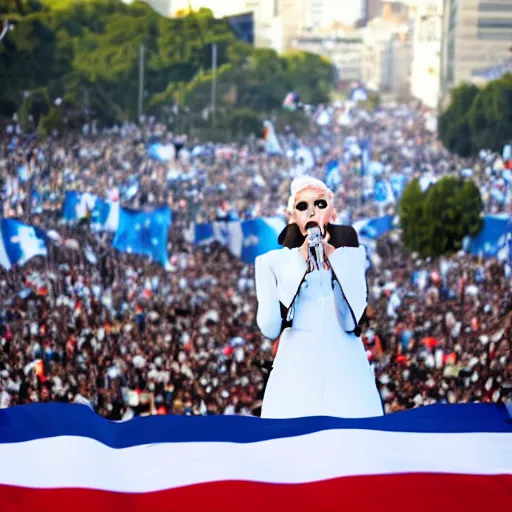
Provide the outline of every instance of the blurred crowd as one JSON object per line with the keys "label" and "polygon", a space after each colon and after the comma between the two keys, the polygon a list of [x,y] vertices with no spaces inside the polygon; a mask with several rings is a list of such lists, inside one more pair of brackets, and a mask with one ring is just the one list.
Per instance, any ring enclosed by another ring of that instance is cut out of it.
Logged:
{"label": "blurred crowd", "polygon": [[[212,144],[177,136],[153,120],[102,130],[88,124],[81,134],[57,135],[41,140],[23,134],[14,121],[0,138],[0,168],[3,214],[60,233],[60,243],[50,244],[48,258],[36,257],[23,266],[0,272],[0,408],[31,402],[59,401],[85,403],[107,418],[117,420],[145,414],[258,414],[267,370],[275,348],[257,329],[253,268],[232,256],[226,248],[216,243],[205,246],[193,246],[185,235],[192,223],[283,214],[292,177],[304,171],[323,179],[326,161],[339,158],[342,181],[335,195],[335,206],[343,223],[387,213],[394,214],[395,205],[379,206],[367,195],[361,155],[344,156],[346,138],[370,138],[374,160],[382,162],[386,172],[404,172],[410,177],[459,174],[468,168],[481,189],[487,213],[510,213],[510,206],[496,201],[490,191],[499,185],[496,175],[502,164],[498,155],[487,154],[465,161],[445,152],[421,107],[403,107],[370,114],[358,111],[350,123],[338,122],[338,111],[329,110],[330,122],[319,124],[313,115],[309,134],[301,137],[301,145],[310,148],[316,163],[306,170],[304,159],[266,154],[264,141],[257,138],[230,145]],[[463,253],[435,261],[423,260],[403,249],[398,231],[391,231],[378,240],[367,275],[370,301],[363,337],[387,413],[437,402],[504,401],[512,396],[512,293],[510,267],[494,259],[484,261]],[[174,215],[169,241],[170,266],[165,269],[140,257],[114,251],[109,234],[94,232],[86,223],[70,226],[61,220],[65,190],[79,190],[118,200],[134,209],[168,203]],[[147,147],[154,140],[174,142],[177,157],[165,163],[148,157]],[[298,139],[291,127],[279,136],[284,148],[292,146]],[[134,179],[138,183],[135,193],[126,193]],[[89,246],[96,257],[92,260],[82,249]],[[39,193],[35,206],[33,190]]]}

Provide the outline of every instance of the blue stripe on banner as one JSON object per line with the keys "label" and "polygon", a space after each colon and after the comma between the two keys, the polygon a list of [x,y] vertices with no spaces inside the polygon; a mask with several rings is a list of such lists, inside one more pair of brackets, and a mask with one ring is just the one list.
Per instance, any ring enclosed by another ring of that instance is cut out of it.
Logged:
{"label": "blue stripe on banner", "polygon": [[512,433],[512,420],[505,407],[492,404],[474,404],[434,405],[391,414],[380,418],[348,419],[322,417],[281,420],[236,416],[220,416],[200,417],[168,416],[138,417],[126,422],[111,422],[97,415],[84,405],[51,403],[53,404],[33,404],[0,410],[0,443],[12,443],[59,436],[77,436],[91,438],[113,448],[122,448],[147,444],[177,442],[222,442],[247,443],[309,434],[319,431],[337,429],[359,429],[419,433],[464,433],[473,432]]}

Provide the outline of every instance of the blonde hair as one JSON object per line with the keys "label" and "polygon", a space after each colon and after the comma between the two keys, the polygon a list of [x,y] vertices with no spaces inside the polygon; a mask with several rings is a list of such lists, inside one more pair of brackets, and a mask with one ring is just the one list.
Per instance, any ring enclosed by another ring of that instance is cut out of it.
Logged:
{"label": "blonde hair", "polygon": [[307,188],[311,188],[325,194],[326,198],[332,201],[334,197],[334,193],[327,187],[327,185],[320,180],[309,176],[302,176],[294,179],[291,184],[290,189],[290,196],[288,201],[287,210],[288,213],[293,214],[296,195],[301,191]]}

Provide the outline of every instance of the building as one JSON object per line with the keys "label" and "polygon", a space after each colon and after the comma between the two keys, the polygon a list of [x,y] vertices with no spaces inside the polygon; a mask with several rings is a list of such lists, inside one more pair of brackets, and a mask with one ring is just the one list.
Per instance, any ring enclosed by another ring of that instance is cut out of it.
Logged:
{"label": "building", "polygon": [[364,42],[363,57],[363,82],[371,89],[377,90],[391,100],[407,101],[410,97],[410,78],[412,51],[412,44],[410,38],[410,31],[408,25],[398,22],[394,19],[379,17],[370,21],[366,27],[361,30]]}
{"label": "building", "polygon": [[409,15],[409,7],[406,2],[392,1],[388,1],[384,0],[381,5],[380,17],[384,22],[395,23],[407,23]]}
{"label": "building", "polygon": [[411,78],[411,92],[414,97],[421,100],[424,104],[431,108],[437,108],[440,100],[441,68],[442,18],[443,0],[425,0],[421,2],[416,2],[416,7],[412,15],[413,29]]}
{"label": "building", "polygon": [[298,37],[293,40],[293,48],[321,55],[327,57],[333,64],[336,68],[337,72],[338,80],[345,83],[362,80],[363,76],[362,55],[363,55],[364,45],[362,37],[358,34],[351,34],[328,35],[318,34],[304,34]]}
{"label": "building", "polygon": [[[157,12],[163,16],[170,16],[173,2],[173,0],[146,0],[147,3]],[[130,3],[134,0],[122,0],[126,3]]]}
{"label": "building", "polygon": [[304,15],[305,3],[310,0],[246,0],[244,5],[247,11],[254,11],[255,46],[259,48],[271,48],[281,53],[290,49],[292,41],[303,29],[304,25]]}
{"label": "building", "polygon": [[291,42],[303,29],[310,0],[229,0],[229,2],[225,0],[172,0],[172,15],[189,7],[196,10],[202,7],[210,9],[216,17],[227,17],[231,19],[237,16],[246,16],[252,12],[253,34],[253,41],[255,46],[259,48],[272,48],[279,52],[285,51],[291,48]]}
{"label": "building", "polygon": [[380,16],[381,12],[382,4],[382,0],[365,0],[364,5],[364,21],[368,22],[377,17]]}
{"label": "building", "polygon": [[442,49],[441,54],[442,63],[441,72],[441,93],[444,104],[448,100],[451,89],[465,82],[473,82],[479,85],[486,84],[486,71],[505,62],[510,55],[510,49],[512,38],[512,0],[445,0],[444,9]]}

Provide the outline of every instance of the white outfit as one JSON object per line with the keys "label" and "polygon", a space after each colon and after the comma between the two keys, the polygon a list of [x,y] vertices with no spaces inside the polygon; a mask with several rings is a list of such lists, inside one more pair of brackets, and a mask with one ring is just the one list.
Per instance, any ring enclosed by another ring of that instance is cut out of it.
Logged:
{"label": "white outfit", "polygon": [[[346,333],[354,330],[367,305],[365,270],[366,253],[363,246],[355,247],[340,247],[330,256],[330,263],[343,292],[336,286],[333,291],[331,270],[313,271],[307,275],[293,306],[293,325],[281,334],[278,350],[264,396],[261,418],[287,418],[311,416],[330,416],[351,418],[381,416],[383,412],[381,401],[362,340],[353,333]],[[257,322],[263,334],[270,339],[276,339],[280,333],[282,320],[280,302],[288,309],[308,267],[297,249],[282,248],[256,258],[256,288],[258,300]]]}

